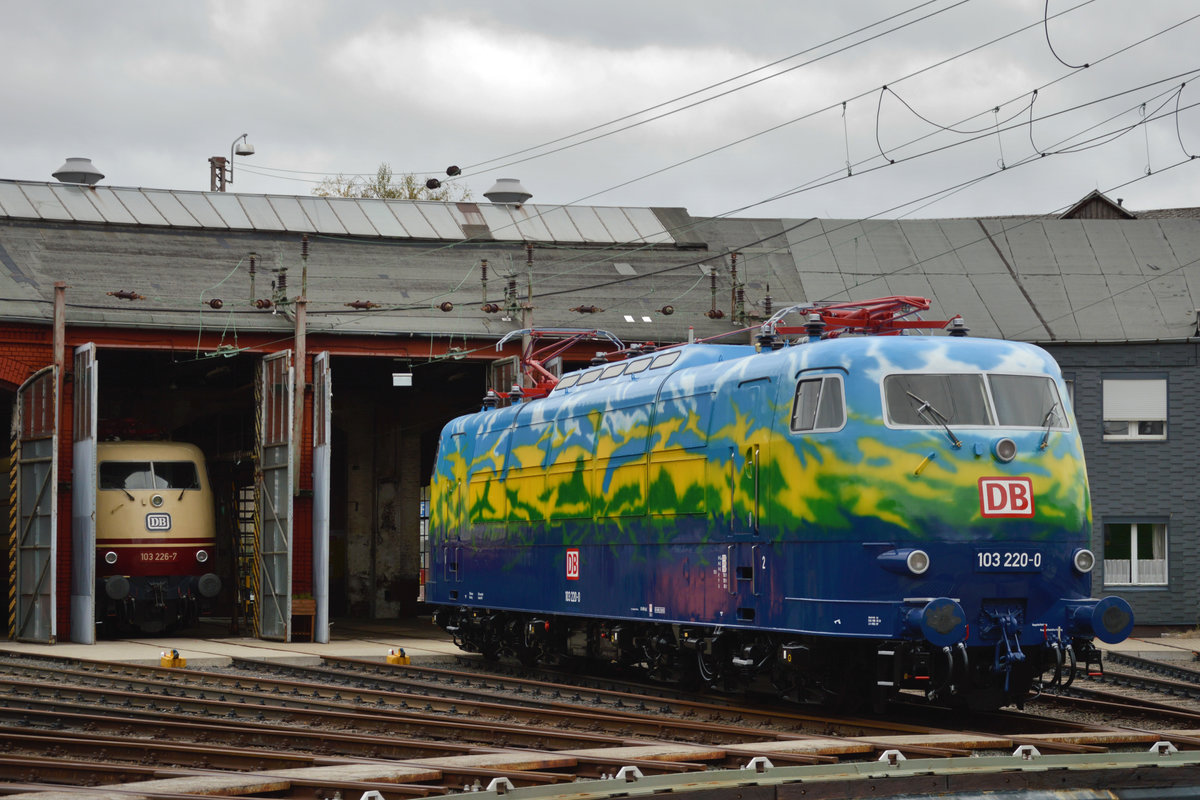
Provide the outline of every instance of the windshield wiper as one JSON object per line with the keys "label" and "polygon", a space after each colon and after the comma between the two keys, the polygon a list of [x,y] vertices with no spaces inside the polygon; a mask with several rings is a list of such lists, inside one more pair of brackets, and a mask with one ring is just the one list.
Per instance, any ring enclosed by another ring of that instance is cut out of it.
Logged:
{"label": "windshield wiper", "polygon": [[1043,419],[1042,424],[1045,430],[1039,448],[1043,450],[1048,446],[1048,439],[1053,425],[1056,420],[1056,415],[1055,411],[1059,404],[1056,399],[1050,407]]}
{"label": "windshield wiper", "polygon": [[909,391],[905,392],[911,399],[920,404],[915,412],[926,420],[941,427],[954,446],[958,448],[962,446],[961,441],[957,438],[948,425],[948,418],[934,407],[927,401]]}

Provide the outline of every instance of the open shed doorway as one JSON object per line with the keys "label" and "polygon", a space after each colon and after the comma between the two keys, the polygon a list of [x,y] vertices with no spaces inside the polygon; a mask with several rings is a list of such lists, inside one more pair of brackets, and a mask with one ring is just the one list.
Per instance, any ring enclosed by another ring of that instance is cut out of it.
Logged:
{"label": "open shed doorway", "polygon": [[454,417],[478,410],[486,390],[487,362],[451,359],[438,361],[381,357],[335,356],[331,360],[333,390],[330,519],[330,612],[333,617],[383,619],[412,617],[421,610],[418,600],[422,562],[423,498],[431,477],[440,429]]}
{"label": "open shed doorway", "polygon": [[[205,458],[216,524],[216,547],[212,562],[205,567],[220,578],[221,590],[204,608],[205,618],[227,625],[228,633],[250,635],[254,609],[247,589],[248,547],[252,549],[255,469],[255,376],[260,357],[250,354],[206,358],[169,351],[102,349],[97,352],[98,374],[97,430],[100,443],[163,441],[190,443],[200,448]],[[117,619],[98,606],[97,635],[130,634],[130,630],[114,630]]]}

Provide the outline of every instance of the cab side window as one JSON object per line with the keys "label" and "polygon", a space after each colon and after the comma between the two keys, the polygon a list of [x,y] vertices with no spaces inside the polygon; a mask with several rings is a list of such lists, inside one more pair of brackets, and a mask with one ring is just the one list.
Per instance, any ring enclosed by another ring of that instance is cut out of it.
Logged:
{"label": "cab side window", "polygon": [[791,430],[796,431],[840,430],[845,420],[845,407],[841,380],[833,375],[803,379],[798,382],[791,418]]}

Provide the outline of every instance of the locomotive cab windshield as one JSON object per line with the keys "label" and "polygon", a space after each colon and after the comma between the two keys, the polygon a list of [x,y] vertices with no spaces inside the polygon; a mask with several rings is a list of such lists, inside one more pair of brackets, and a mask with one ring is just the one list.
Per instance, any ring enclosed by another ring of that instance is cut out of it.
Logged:
{"label": "locomotive cab windshield", "polygon": [[175,489],[188,490],[200,490],[199,476],[194,462],[186,461],[133,462],[115,461],[104,461],[99,466],[99,490],[150,490],[154,489],[165,490]]}
{"label": "locomotive cab windshield", "polygon": [[1003,374],[962,374],[900,373],[886,376],[883,383],[888,422],[897,427],[1001,427],[1065,429],[1069,427],[1054,381],[1047,376]]}

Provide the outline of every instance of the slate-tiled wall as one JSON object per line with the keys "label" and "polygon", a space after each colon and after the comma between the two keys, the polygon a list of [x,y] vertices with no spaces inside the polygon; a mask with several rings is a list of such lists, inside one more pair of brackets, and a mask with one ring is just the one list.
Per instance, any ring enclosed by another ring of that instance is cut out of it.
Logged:
{"label": "slate-tiled wall", "polygon": [[[1074,382],[1075,411],[1085,449],[1093,507],[1093,548],[1099,560],[1093,583],[1093,595],[1119,594],[1132,603],[1139,625],[1200,625],[1200,368],[1200,345],[1193,343],[1150,343],[1113,345],[1043,345],[1058,360],[1066,378]],[[1150,587],[1106,586],[1103,581],[1103,532],[1105,520],[1140,518],[1168,521],[1168,585]],[[1167,381],[1167,441],[1104,442],[1102,424],[1103,404],[1102,381],[1106,378],[1165,377]]]}

